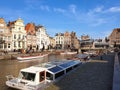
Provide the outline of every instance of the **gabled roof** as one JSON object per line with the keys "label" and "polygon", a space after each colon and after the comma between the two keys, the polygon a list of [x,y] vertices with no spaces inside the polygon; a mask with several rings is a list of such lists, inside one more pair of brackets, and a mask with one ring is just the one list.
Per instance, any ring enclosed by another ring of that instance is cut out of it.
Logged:
{"label": "gabled roof", "polygon": [[55,37],[56,36],[64,36],[64,34],[62,33],[56,33]]}
{"label": "gabled roof", "polygon": [[0,23],[4,23],[4,21],[5,23],[4,18],[0,18]]}
{"label": "gabled roof", "polygon": [[25,27],[26,32],[28,32],[29,29],[31,25],[29,22]]}
{"label": "gabled roof", "polygon": [[14,25],[16,21],[11,21],[13,22],[9,21],[7,26],[9,26]]}
{"label": "gabled roof", "polygon": [[32,34],[30,35],[35,35],[35,24],[33,23],[28,23],[25,27],[26,32]]}
{"label": "gabled roof", "polygon": [[37,32],[39,28],[43,28],[45,27],[41,25],[37,25],[36,27],[35,25],[35,29]]}

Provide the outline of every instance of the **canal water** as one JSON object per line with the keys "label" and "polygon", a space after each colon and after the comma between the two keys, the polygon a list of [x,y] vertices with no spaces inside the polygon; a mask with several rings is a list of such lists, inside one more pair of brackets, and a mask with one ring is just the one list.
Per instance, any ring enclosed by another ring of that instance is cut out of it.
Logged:
{"label": "canal water", "polygon": [[15,89],[7,87],[5,83],[7,79],[6,78],[7,75],[14,75],[12,76],[17,77],[19,73],[20,69],[26,68],[31,66],[36,65],[40,63],[44,63],[45,62],[59,60],[69,58],[74,57],[74,55],[50,55],[44,58],[39,60],[39,59],[32,60],[28,61],[24,61],[12,60],[0,60],[0,90],[15,90]]}

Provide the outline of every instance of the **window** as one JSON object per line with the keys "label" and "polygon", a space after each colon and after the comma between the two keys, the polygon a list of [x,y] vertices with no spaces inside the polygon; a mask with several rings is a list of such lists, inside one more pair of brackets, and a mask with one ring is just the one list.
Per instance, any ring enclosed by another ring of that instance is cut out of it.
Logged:
{"label": "window", "polygon": [[30,81],[34,81],[35,79],[35,74],[33,73],[21,72],[22,76],[22,79],[29,80]]}
{"label": "window", "polygon": [[8,44],[8,48],[10,48],[10,44]]}
{"label": "window", "polygon": [[66,73],[72,70],[72,67],[70,67],[66,69]]}
{"label": "window", "polygon": [[47,45],[47,41],[46,40],[45,45]]}
{"label": "window", "polygon": [[11,39],[10,35],[9,37],[8,35],[8,41],[12,40]]}
{"label": "window", "polygon": [[60,72],[55,74],[55,79],[59,78],[60,76],[64,75],[64,70]]}
{"label": "window", "polygon": [[43,41],[41,41],[41,44],[43,44]]}
{"label": "window", "polygon": [[16,42],[14,42],[14,47],[16,47]]}
{"label": "window", "polygon": [[22,38],[21,37],[21,35],[19,33],[18,39]]}
{"label": "window", "polygon": [[20,26],[18,29],[21,30]]}
{"label": "window", "polygon": [[25,37],[24,34],[22,39],[26,38]]}
{"label": "window", "polygon": [[18,42],[18,46],[21,47],[20,42]]}
{"label": "window", "polygon": [[7,40],[7,37],[4,37],[4,40]]}
{"label": "window", "polygon": [[3,44],[0,44],[0,48],[3,48]]}
{"label": "window", "polygon": [[0,33],[3,33],[4,31],[4,29],[0,29]]}
{"label": "window", "polygon": [[7,48],[7,44],[5,42],[4,47],[5,48]]}
{"label": "window", "polygon": [[16,39],[16,34],[14,34],[14,39]]}
{"label": "window", "polygon": [[0,37],[0,40],[3,40],[3,37]]}
{"label": "window", "polygon": [[49,80],[53,80],[53,75],[51,73],[47,72],[46,73],[46,79]]}

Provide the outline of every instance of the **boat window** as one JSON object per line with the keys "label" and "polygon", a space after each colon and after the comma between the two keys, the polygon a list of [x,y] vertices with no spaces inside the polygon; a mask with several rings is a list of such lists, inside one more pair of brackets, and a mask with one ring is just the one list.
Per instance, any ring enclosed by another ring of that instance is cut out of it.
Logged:
{"label": "boat window", "polygon": [[53,80],[53,74],[52,74],[48,72],[46,72],[46,79],[49,80]]}
{"label": "boat window", "polygon": [[21,71],[22,77],[22,79],[33,81],[35,80],[35,74],[34,73],[22,72]]}
{"label": "boat window", "polygon": [[79,66],[77,63],[75,66],[72,67],[75,68]]}
{"label": "boat window", "polygon": [[72,70],[72,67],[70,67],[66,69],[66,73]]}
{"label": "boat window", "polygon": [[57,79],[57,78],[62,76],[63,74],[64,76],[64,71],[62,71],[60,72],[55,74],[55,79]]}

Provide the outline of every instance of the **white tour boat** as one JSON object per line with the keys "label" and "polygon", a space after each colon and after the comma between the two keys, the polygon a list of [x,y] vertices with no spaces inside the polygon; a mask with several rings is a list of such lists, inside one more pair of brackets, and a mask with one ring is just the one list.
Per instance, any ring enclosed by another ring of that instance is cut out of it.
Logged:
{"label": "white tour boat", "polygon": [[53,82],[61,78],[58,78],[63,76],[74,69],[81,64],[80,60],[62,60],[60,61],[56,61],[52,62],[44,63],[34,66],[33,66],[23,69],[20,70],[19,75],[17,78],[13,77],[10,75],[6,76],[7,78],[6,85],[9,87],[17,89],[26,90],[42,90],[49,85],[50,82]]}
{"label": "white tour boat", "polygon": [[44,54],[42,55],[30,56],[23,56],[17,57],[17,60],[24,60],[35,59],[44,58],[42,57],[48,56],[48,54]]}
{"label": "white tour boat", "polygon": [[77,54],[77,52],[61,52],[60,54],[62,55],[69,54]]}

